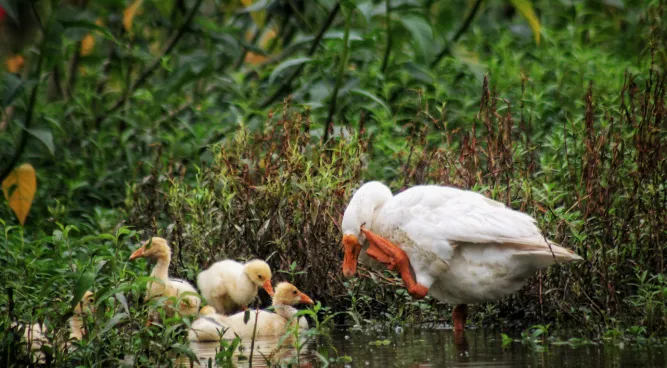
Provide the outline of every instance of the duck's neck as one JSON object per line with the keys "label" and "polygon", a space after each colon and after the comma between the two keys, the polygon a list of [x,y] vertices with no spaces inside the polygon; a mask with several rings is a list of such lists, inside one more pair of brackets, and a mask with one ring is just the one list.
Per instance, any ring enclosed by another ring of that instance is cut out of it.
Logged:
{"label": "duck's neck", "polygon": [[168,281],[168,271],[170,263],[170,257],[162,256],[157,259],[157,263],[153,269],[151,276],[164,281]]}
{"label": "duck's neck", "polygon": [[70,326],[70,338],[72,339],[81,340],[84,333],[84,325],[81,316],[75,314],[75,315],[71,317],[69,322]]}
{"label": "duck's neck", "polygon": [[288,320],[292,318],[298,311],[297,309],[289,305],[282,304],[274,302],[272,305],[273,305],[276,314]]}
{"label": "duck's neck", "polygon": [[257,290],[257,287],[250,278],[245,272],[238,276],[236,291],[237,290],[250,291],[253,296]]}

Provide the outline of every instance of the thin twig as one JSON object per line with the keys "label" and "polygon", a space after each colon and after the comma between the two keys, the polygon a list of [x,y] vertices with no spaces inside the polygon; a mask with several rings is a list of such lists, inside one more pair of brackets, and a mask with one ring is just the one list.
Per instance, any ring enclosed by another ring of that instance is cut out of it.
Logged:
{"label": "thin twig", "polygon": [[[109,49],[108,55],[102,65],[102,72],[97,85],[95,89],[95,95],[101,99],[106,85],[110,77],[110,74],[113,63],[113,61],[116,57],[116,50],[114,45],[111,45]],[[96,112],[98,100],[97,98],[92,100],[92,110]]]}
{"label": "thin twig", "polygon": [[352,15],[350,10],[350,14],[345,14],[345,24],[343,42],[343,50],[336,81],[331,97],[323,138],[323,142],[328,141],[329,131],[333,122],[333,117],[335,113],[338,93],[343,81],[343,78],[347,64],[349,53],[349,36],[351,24],[351,19]]}
{"label": "thin twig", "polygon": [[54,66],[53,70],[52,71],[52,78],[51,80],[58,96],[56,97],[61,98],[64,96],[64,93],[62,85],[62,81],[60,75],[60,70],[58,66]]}
{"label": "thin twig", "polygon": [[43,58],[45,46],[43,45],[48,41],[44,40],[39,54],[36,72],[37,78],[37,82],[33,88],[30,97],[24,124],[20,139],[14,154],[7,167],[2,172],[0,175],[0,182],[4,181],[5,178],[9,176],[13,169],[16,165],[25,149],[28,139],[28,131],[31,125],[35,106],[41,79],[40,76],[43,62]]}
{"label": "thin twig", "polygon": [[[293,82],[303,69],[303,63],[295,68],[292,73],[278,89],[275,93],[268,97],[265,101],[260,104],[260,108],[263,109],[270,105],[291,88]],[[313,54],[317,48],[324,34],[331,25],[340,9],[340,2],[337,2],[330,12],[328,16],[314,40],[307,54],[309,57]]]}
{"label": "thin twig", "polygon": [[387,43],[384,56],[383,58],[382,69],[381,69],[383,74],[386,74],[386,70],[388,63],[392,46],[392,39],[391,24],[390,11],[391,7],[390,0],[386,0],[386,12],[387,34]]}
{"label": "thin twig", "polygon": [[[66,94],[67,100],[71,100],[74,94],[74,91],[78,74],[77,71],[78,67],[81,57],[81,53],[83,41],[81,40],[76,43],[74,54],[70,63],[69,73],[67,86],[66,90]],[[79,7],[82,12],[86,9],[88,1],[86,0],[80,0],[79,3]]]}
{"label": "thin twig", "polygon": [[[269,12],[263,26],[256,29],[254,34],[249,43],[249,44],[256,45],[261,36],[266,29],[268,25],[272,20],[272,14]],[[249,51],[247,47],[243,47],[241,54],[235,63],[232,68],[235,70],[239,69],[243,64],[245,60],[246,56]]]}
{"label": "thin twig", "polygon": [[435,67],[441,60],[445,55],[449,54],[451,46],[458,41],[458,40],[467,30],[471,24],[475,16],[478,11],[483,0],[476,0],[476,1],[463,23],[454,36],[445,46],[438,54],[431,64],[431,68]]}
{"label": "thin twig", "polygon": [[310,32],[314,32],[315,31],[314,27],[310,24],[304,14],[299,10],[297,6],[294,2],[294,0],[288,0],[288,2],[293,11],[294,15],[295,13],[299,19],[300,20],[309,28]]}
{"label": "thin twig", "polygon": [[143,85],[150,75],[155,72],[161,63],[163,58],[171,53],[186,31],[193,18],[204,0],[199,0],[192,8],[186,19],[160,56],[156,58],[150,66],[145,69],[131,86],[125,95],[120,97],[112,107],[103,114],[97,117],[97,123],[98,125],[105,119],[123,105],[127,97],[138,88]]}
{"label": "thin twig", "polygon": [[249,360],[249,366],[252,367],[252,364],[254,352],[255,343],[258,320],[258,317],[260,312],[259,307],[259,300],[258,303],[257,308],[255,312],[256,313],[255,318],[255,322],[253,328],[253,332],[251,342],[251,346]]}
{"label": "thin twig", "polygon": [[81,51],[82,47],[82,41],[77,41],[75,49],[74,54],[70,63],[68,80],[67,84],[66,93],[67,100],[71,100],[73,96],[77,78],[77,69],[79,64]]}

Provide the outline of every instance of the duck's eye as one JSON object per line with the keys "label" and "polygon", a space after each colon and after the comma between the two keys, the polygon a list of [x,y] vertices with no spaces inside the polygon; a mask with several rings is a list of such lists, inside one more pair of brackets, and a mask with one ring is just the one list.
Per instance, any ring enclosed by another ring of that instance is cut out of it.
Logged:
{"label": "duck's eye", "polygon": [[297,291],[295,289],[293,292],[294,295],[297,295]]}
{"label": "duck's eye", "polygon": [[87,301],[90,303],[94,303],[94,299],[91,298]]}
{"label": "duck's eye", "polygon": [[260,280],[264,278],[263,277],[262,275],[258,275],[258,276]]}

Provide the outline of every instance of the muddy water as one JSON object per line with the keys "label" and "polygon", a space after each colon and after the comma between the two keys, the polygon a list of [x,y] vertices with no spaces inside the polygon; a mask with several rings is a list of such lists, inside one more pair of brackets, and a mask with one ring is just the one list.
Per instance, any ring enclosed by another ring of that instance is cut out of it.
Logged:
{"label": "muddy water", "polygon": [[[639,344],[603,343],[575,346],[546,343],[541,347],[521,343],[518,334],[514,335],[516,341],[503,346],[501,333],[481,330],[467,330],[463,336],[456,335],[449,329],[413,329],[361,332],[340,329],[334,332],[330,339],[321,338],[316,342],[307,343],[298,353],[295,349],[278,349],[278,339],[268,339],[256,341],[252,367],[278,366],[309,367],[324,366],[315,354],[316,349],[321,351],[328,346],[331,356],[335,356],[334,349],[341,356],[345,355],[351,358],[349,363],[332,364],[332,366],[359,367],[584,367],[667,367],[667,345],[652,346]],[[210,360],[215,367],[217,343],[198,344],[194,342],[191,347],[205,368]],[[237,352],[228,366],[249,367],[250,344],[244,344],[242,352]],[[178,358],[175,363],[190,366],[188,358]]]}

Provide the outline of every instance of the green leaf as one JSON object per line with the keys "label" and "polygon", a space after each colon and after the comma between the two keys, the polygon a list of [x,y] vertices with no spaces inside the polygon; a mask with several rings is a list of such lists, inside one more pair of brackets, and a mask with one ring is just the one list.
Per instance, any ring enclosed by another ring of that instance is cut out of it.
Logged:
{"label": "green leaf", "polygon": [[180,355],[184,355],[188,357],[191,361],[192,362],[196,362],[199,366],[199,360],[196,355],[188,346],[177,343],[171,346],[171,350]]}
{"label": "green leaf", "polygon": [[433,43],[433,32],[430,24],[424,17],[414,14],[401,14],[396,16],[397,18],[410,33],[415,42],[419,52],[423,55],[425,55]]}
{"label": "green leaf", "polygon": [[261,11],[267,8],[269,4],[269,0],[261,0],[254,2],[252,5],[245,8],[238,13],[244,14],[242,13],[249,13],[254,12]]}
{"label": "green leaf", "polygon": [[356,1],[352,0],[341,0],[340,3],[341,7],[344,9],[352,10],[356,8],[357,6]]}
{"label": "green leaf", "polygon": [[127,300],[125,296],[122,292],[118,292],[120,293],[116,293],[115,296],[116,299],[121,305],[125,311],[125,313],[129,314],[129,309]]}
{"label": "green leaf", "polygon": [[2,107],[4,108],[8,106],[12,103],[14,99],[20,95],[24,87],[24,81],[16,75],[12,73],[4,73],[3,78],[3,84],[5,92],[2,102]]}
{"label": "green leaf", "polygon": [[115,315],[114,315],[106,324],[100,333],[103,335],[107,332],[114,327],[125,318],[128,317],[128,313],[119,313]]}
{"label": "green leaf", "polygon": [[244,319],[243,317],[244,324],[247,324],[250,318],[250,310],[246,310],[244,313]]}
{"label": "green leaf", "polygon": [[163,17],[169,17],[174,6],[174,4],[173,6],[174,0],[154,0],[153,3],[155,7],[156,7]]}
{"label": "green leaf", "polygon": [[[343,40],[344,36],[344,32],[342,31],[337,31],[333,30],[335,31],[330,31],[326,33],[323,35],[323,39],[338,39]],[[357,32],[353,32],[351,31],[348,37],[348,42],[355,41],[363,41],[363,38]],[[310,37],[310,39],[314,39],[314,37]]]}
{"label": "green leaf", "polygon": [[27,129],[27,132],[42,142],[48,149],[52,155],[55,155],[55,147],[53,141],[53,137],[51,132],[47,130],[43,129]]}
{"label": "green leaf", "polygon": [[86,20],[80,20],[61,20],[60,23],[65,29],[78,28],[84,29],[90,31],[99,31],[106,38],[115,42],[117,42],[115,38],[108,28],[98,25],[93,22]]}
{"label": "green leaf", "polygon": [[288,60],[282,63],[275,68],[271,74],[269,78],[269,83],[272,84],[279,74],[283,71],[288,68],[306,63],[312,61],[312,59],[307,57],[297,58]]}
{"label": "green leaf", "polygon": [[381,106],[391,115],[391,111],[389,107],[379,98],[373,94],[365,90],[359,89],[354,89],[350,91],[353,94],[361,95],[366,97],[372,100],[377,103]]}
{"label": "green leaf", "polygon": [[540,22],[535,12],[531,2],[527,0],[509,0],[512,4],[528,21],[533,32],[536,44],[539,45],[540,41]]}
{"label": "green leaf", "polygon": [[81,300],[86,292],[86,291],[90,290],[94,282],[95,278],[95,274],[91,271],[84,271],[79,278],[74,288],[73,296],[70,307],[71,307],[72,311]]}

